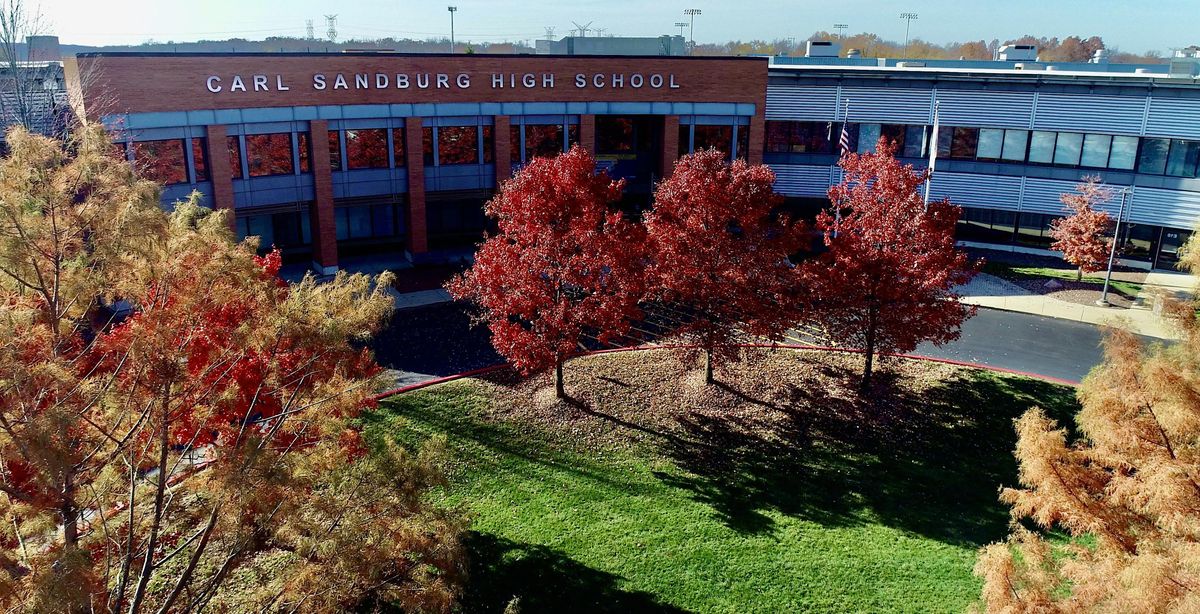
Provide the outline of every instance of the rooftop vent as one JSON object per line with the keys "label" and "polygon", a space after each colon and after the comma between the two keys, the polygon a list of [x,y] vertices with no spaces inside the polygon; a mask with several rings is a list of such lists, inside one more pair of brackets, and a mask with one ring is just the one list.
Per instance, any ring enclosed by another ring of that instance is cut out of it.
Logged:
{"label": "rooftop vent", "polygon": [[809,40],[806,44],[806,50],[805,57],[838,57],[840,54],[840,44],[830,41],[825,41]]}
{"label": "rooftop vent", "polygon": [[925,67],[927,63],[916,61],[901,61],[896,63],[896,66],[900,68],[908,68]]}
{"label": "rooftop vent", "polygon": [[1000,61],[1023,61],[1036,60],[1038,56],[1037,46],[1033,45],[1002,45],[997,52],[997,59]]}
{"label": "rooftop vent", "polygon": [[859,49],[855,48],[850,48],[846,53],[846,57],[849,58],[857,59],[862,57],[862,53]]}

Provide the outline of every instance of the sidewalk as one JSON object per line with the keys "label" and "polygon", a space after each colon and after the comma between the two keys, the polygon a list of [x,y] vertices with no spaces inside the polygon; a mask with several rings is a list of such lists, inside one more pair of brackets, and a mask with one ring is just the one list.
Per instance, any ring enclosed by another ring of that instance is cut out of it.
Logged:
{"label": "sidewalk", "polygon": [[1193,288],[1194,279],[1184,273],[1152,272],[1146,277],[1144,296],[1139,296],[1138,306],[1128,309],[1078,304],[1035,293],[1015,284],[991,275],[980,273],[967,284],[958,288],[963,302],[987,308],[1027,313],[1100,325],[1105,324],[1121,325],[1138,334],[1163,339],[1176,339],[1180,337],[1171,324],[1152,311],[1152,293],[1160,291],[1177,296],[1185,295]]}

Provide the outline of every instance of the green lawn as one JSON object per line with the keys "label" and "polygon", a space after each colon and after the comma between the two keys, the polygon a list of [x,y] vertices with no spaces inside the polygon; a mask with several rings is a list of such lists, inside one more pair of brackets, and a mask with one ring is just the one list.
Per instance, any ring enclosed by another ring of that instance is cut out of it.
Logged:
{"label": "green lawn", "polygon": [[[985,264],[982,272],[1015,281],[1035,279],[1052,279],[1076,281],[1077,271],[1073,269],[1019,265],[989,260]],[[1120,280],[1115,278],[1110,281],[1110,289],[1133,299],[1142,291],[1142,284],[1134,282]],[[1102,286],[1104,279],[1104,272],[1084,276],[1082,281]]]}
{"label": "green lawn", "polygon": [[[834,364],[784,383],[797,359],[788,354],[780,369],[740,369],[739,374],[765,372],[763,386],[729,386],[716,393],[668,398],[665,411],[620,391],[637,389],[635,375],[666,384],[670,379],[611,369],[600,360],[568,368],[568,386],[588,391],[576,408],[560,409],[560,423],[530,417],[524,405],[545,397],[513,395],[514,383],[464,380],[389,399],[366,420],[369,439],[391,436],[410,443],[445,434],[454,459],[444,503],[460,507],[471,516],[472,577],[464,603],[467,612],[500,612],[511,597],[521,596],[522,612],[653,611],[756,612],[961,612],[976,599],[980,585],[970,572],[979,546],[1005,536],[1007,515],[996,499],[998,486],[1015,482],[1012,418],[1035,403],[1058,417],[1074,413],[1073,390],[1037,381],[942,366],[917,393],[898,385],[881,392],[887,403],[867,405],[812,387],[814,377],[851,382],[849,367]],[[728,415],[699,407],[715,398],[739,400]],[[641,420],[653,410],[671,413],[671,420]]]}

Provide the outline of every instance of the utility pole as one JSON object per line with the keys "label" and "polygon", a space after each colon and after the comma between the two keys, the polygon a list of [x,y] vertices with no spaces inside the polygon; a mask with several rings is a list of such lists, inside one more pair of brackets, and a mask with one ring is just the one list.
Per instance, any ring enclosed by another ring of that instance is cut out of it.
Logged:
{"label": "utility pole", "polygon": [[845,36],[844,35],[845,30],[848,28],[848,24],[842,23],[834,23],[833,27],[838,33],[839,40],[843,40]]}
{"label": "utility pole", "polygon": [[695,45],[694,34],[694,20],[696,15],[702,14],[701,9],[693,8],[684,9],[684,14],[690,17],[690,27],[689,36],[691,45],[694,49]]}
{"label": "utility pole", "polygon": [[448,6],[447,9],[450,14],[451,29],[450,38],[450,53],[453,54],[455,46],[454,25],[454,17],[455,13],[458,10],[456,6]]}
{"label": "utility pole", "polygon": [[1109,288],[1117,247],[1119,241],[1121,222],[1125,215],[1127,197],[1131,191],[1131,187],[1127,186],[1120,190],[1121,198],[1120,207],[1114,230],[1114,234],[1109,256],[1105,279],[1100,299],[1096,300],[1096,305],[1104,307],[1110,307],[1111,303],[1107,300],[1107,293]]}
{"label": "utility pole", "polygon": [[905,12],[900,14],[900,18],[906,20],[906,31],[904,47],[904,57],[907,58],[908,56],[909,34],[912,20],[918,19],[918,14],[911,12]]}
{"label": "utility pole", "polygon": [[684,29],[688,27],[688,22],[675,22],[673,26],[681,29],[679,34],[682,38],[684,31]]}

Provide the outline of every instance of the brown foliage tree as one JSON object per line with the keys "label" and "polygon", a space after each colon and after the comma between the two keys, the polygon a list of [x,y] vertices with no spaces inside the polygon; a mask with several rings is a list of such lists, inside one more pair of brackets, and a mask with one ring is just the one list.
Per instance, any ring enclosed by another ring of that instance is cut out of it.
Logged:
{"label": "brown foliage tree", "polygon": [[1070,213],[1067,217],[1057,218],[1051,222],[1050,235],[1054,240],[1050,249],[1062,252],[1064,260],[1078,267],[1077,280],[1082,279],[1083,274],[1105,270],[1113,241],[1106,236],[1113,231],[1114,221],[1106,212],[1095,210],[1095,206],[1109,201],[1112,197],[1111,191],[1100,184],[1098,177],[1091,176],[1078,185],[1076,192],[1063,194],[1060,199]]}

